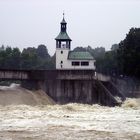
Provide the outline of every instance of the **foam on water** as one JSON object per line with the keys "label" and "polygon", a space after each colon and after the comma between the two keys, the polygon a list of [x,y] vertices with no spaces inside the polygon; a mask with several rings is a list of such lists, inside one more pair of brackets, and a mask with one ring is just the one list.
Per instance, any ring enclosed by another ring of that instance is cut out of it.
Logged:
{"label": "foam on water", "polygon": [[[63,105],[48,105],[40,104],[40,100],[33,105],[31,104],[8,104],[4,106],[0,104],[0,140],[47,140],[45,139],[53,140],[55,139],[60,140],[64,139],[65,140],[74,140],[72,139],[81,140],[89,139],[102,140],[140,140],[140,110],[139,99],[130,99],[128,98],[122,105],[121,107],[108,107],[97,105],[78,104],[74,103]],[[5,94],[11,94],[8,92],[17,92],[20,94],[26,94],[27,90],[19,87],[12,86],[11,90],[4,89]],[[32,94],[34,93],[28,90],[28,94]],[[44,99],[44,95],[40,94],[38,96],[43,96]],[[51,98],[47,98],[46,102]],[[42,100],[42,97],[39,98]],[[28,100],[29,102],[32,100]]]}
{"label": "foam on water", "polygon": [[122,107],[126,107],[135,108],[140,108],[140,98],[135,99],[137,98],[127,98],[126,100],[122,105]]}

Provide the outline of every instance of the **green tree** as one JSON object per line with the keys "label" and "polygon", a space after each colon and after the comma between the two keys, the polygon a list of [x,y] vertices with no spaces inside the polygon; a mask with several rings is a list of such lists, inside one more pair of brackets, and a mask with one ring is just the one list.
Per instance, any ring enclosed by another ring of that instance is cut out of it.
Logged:
{"label": "green tree", "polygon": [[31,47],[30,47],[26,49],[23,49],[21,56],[21,68],[24,69],[36,69],[38,63],[36,49]]}
{"label": "green tree", "polygon": [[13,48],[11,58],[11,68],[14,69],[20,69],[21,65],[20,66],[21,60],[21,53],[19,49],[20,48]]}
{"label": "green tree", "polygon": [[45,58],[50,58],[50,55],[49,54],[46,46],[41,44],[41,45],[38,46],[37,50],[37,54],[40,58],[45,59],[43,58],[47,59]]}
{"label": "green tree", "polygon": [[5,68],[6,54],[4,46],[2,46],[0,50],[0,69],[4,69]]}
{"label": "green tree", "polygon": [[45,45],[39,45],[38,48],[34,48],[30,47],[26,49],[23,50],[21,56],[21,63],[22,61],[21,65],[22,69],[53,69],[55,68],[54,61],[53,59],[55,59],[49,55],[47,48]]}
{"label": "green tree", "polygon": [[122,41],[120,42],[118,52],[117,51],[118,57],[120,70],[124,75],[131,76],[140,77],[140,62],[139,64],[140,56],[140,28],[131,28],[129,32],[126,36],[126,38]]}
{"label": "green tree", "polygon": [[7,69],[11,69],[12,59],[12,48],[9,46],[7,46],[5,50],[5,57],[4,68]]}

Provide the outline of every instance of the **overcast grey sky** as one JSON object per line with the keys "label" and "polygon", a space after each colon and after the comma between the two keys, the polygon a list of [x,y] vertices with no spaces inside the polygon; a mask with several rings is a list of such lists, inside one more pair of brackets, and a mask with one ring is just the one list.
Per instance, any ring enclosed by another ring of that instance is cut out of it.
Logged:
{"label": "overcast grey sky", "polygon": [[62,17],[63,9],[65,12],[65,17],[68,24],[67,31],[72,40],[72,49],[78,46],[92,46],[93,48],[102,46],[109,50],[112,44],[117,43],[124,39],[126,35],[131,27],[140,27],[140,0],[0,0],[0,45],[9,45],[13,47],[25,48],[26,47],[36,47],[40,44],[46,44],[50,54],[54,54],[55,50],[55,41],[54,39],[58,34],[60,30],[60,24]]}

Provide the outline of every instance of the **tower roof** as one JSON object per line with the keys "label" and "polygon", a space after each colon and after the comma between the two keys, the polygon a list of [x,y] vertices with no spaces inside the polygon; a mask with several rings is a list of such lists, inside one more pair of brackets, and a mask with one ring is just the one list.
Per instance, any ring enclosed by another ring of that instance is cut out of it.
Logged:
{"label": "tower roof", "polygon": [[70,37],[68,36],[67,32],[60,32],[59,35],[54,39],[57,40],[67,40],[71,41]]}
{"label": "tower roof", "polygon": [[67,31],[67,25],[65,24],[67,24],[64,17],[64,12],[63,14],[63,18],[61,22],[61,30],[59,34],[55,39],[56,40],[68,41],[72,41],[70,37],[68,35],[66,29]]}
{"label": "tower roof", "polygon": [[61,24],[67,24],[64,17],[65,15],[64,11],[63,13],[63,20],[62,18]]}
{"label": "tower roof", "polygon": [[61,24],[67,24],[67,21],[66,23],[64,16],[61,22]]}

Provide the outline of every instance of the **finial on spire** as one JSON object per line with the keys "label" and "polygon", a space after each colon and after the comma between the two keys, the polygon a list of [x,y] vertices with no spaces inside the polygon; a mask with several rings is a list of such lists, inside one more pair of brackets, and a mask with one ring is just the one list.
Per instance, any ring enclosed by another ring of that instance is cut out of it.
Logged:
{"label": "finial on spire", "polygon": [[66,24],[65,18],[65,14],[63,10],[63,18],[61,24],[64,23]]}
{"label": "finial on spire", "polygon": [[65,12],[63,10],[63,19],[65,16]]}

